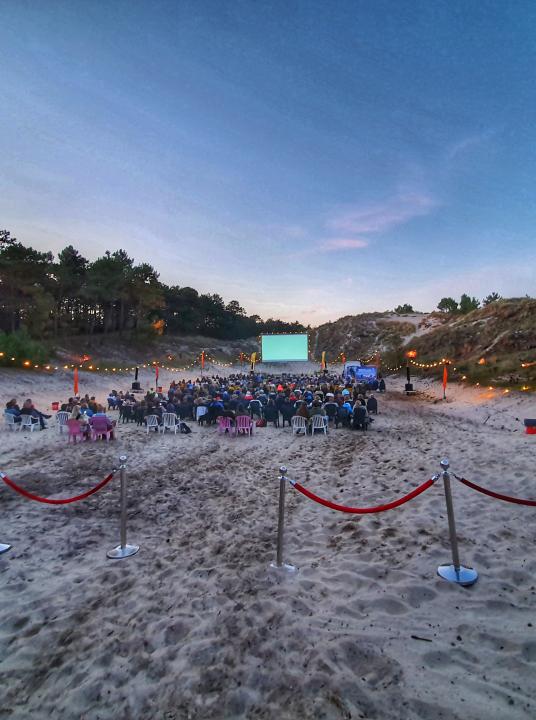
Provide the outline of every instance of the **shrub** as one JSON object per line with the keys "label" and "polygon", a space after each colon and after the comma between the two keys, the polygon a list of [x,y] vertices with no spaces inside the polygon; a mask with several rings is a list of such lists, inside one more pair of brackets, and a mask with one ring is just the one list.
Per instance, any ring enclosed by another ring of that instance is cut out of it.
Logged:
{"label": "shrub", "polygon": [[[33,364],[42,364],[46,362],[48,358],[48,352],[44,345],[38,341],[31,338],[26,330],[22,329],[8,334],[0,332],[0,354],[0,363],[5,366],[11,366],[19,365],[25,361],[29,361]],[[14,362],[11,358],[15,358]]]}

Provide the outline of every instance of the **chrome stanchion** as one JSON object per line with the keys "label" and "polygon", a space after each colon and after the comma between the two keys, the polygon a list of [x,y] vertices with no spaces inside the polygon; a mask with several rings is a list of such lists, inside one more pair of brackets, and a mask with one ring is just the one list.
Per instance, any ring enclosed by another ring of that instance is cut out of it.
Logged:
{"label": "chrome stanchion", "polygon": [[437,572],[440,576],[450,582],[454,582],[463,586],[469,586],[475,583],[478,578],[478,574],[476,570],[464,566],[460,564],[454,512],[450,480],[449,467],[449,463],[448,459],[443,459],[440,464],[443,472],[442,473],[447,510],[452,558],[452,564],[439,565]]}
{"label": "chrome stanchion", "polygon": [[120,492],[121,496],[120,521],[120,545],[113,549],[107,552],[107,557],[113,559],[121,559],[136,554],[140,546],[127,544],[127,531],[126,527],[127,521],[127,499],[126,476],[126,455],[120,456]]}
{"label": "chrome stanchion", "polygon": [[287,468],[281,465],[280,470],[279,481],[279,505],[278,526],[277,545],[276,562],[269,565],[272,569],[288,573],[293,573],[297,572],[297,568],[290,564],[284,563],[283,558],[284,536],[285,495],[287,478],[286,477]]}

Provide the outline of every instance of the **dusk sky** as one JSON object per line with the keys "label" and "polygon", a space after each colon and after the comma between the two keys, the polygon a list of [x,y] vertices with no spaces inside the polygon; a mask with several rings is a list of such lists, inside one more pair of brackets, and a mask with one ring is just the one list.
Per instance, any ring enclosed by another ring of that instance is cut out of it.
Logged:
{"label": "dusk sky", "polygon": [[480,298],[495,290],[508,297],[536,293],[536,5],[533,1],[313,2],[208,2],[0,0],[0,225],[26,244],[56,252],[71,243],[91,260],[109,249],[125,248],[137,261],[151,261],[164,282],[221,294],[226,301],[237,299],[249,313],[317,324],[350,313],[388,309],[407,301],[419,310],[432,310],[442,296],[467,292]]}

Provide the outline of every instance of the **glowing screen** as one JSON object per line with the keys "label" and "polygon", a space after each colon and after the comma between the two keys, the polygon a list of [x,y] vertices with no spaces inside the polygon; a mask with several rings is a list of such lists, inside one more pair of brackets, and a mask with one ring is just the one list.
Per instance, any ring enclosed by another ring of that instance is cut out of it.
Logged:
{"label": "glowing screen", "polygon": [[261,335],[261,353],[263,362],[308,361],[308,338],[307,334],[280,334],[278,335]]}

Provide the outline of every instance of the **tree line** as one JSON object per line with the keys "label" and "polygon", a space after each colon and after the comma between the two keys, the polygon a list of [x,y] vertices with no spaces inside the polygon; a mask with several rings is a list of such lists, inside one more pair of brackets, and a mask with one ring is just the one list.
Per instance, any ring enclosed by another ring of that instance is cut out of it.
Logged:
{"label": "tree line", "polygon": [[[445,297],[440,300],[437,306],[438,310],[445,313],[457,314],[455,313],[466,314],[483,306],[485,306],[502,299],[498,293],[492,292],[482,300],[482,304],[476,297],[472,297],[467,294],[462,294],[459,302],[451,297]],[[407,303],[402,305],[397,306],[393,311],[397,314],[408,314],[416,312],[411,305]]]}
{"label": "tree line", "polygon": [[271,318],[264,321],[257,315],[248,315],[236,299],[226,303],[219,294],[201,294],[193,288],[162,284],[155,268],[146,263],[137,264],[124,250],[109,252],[91,262],[71,245],[62,250],[56,258],[51,252],[40,252],[21,243],[6,230],[0,230],[0,330],[10,334],[23,330],[32,338],[43,339],[65,334],[121,333],[126,330],[194,334],[226,339],[240,339],[264,333],[305,331],[304,326],[297,322],[290,323]]}

